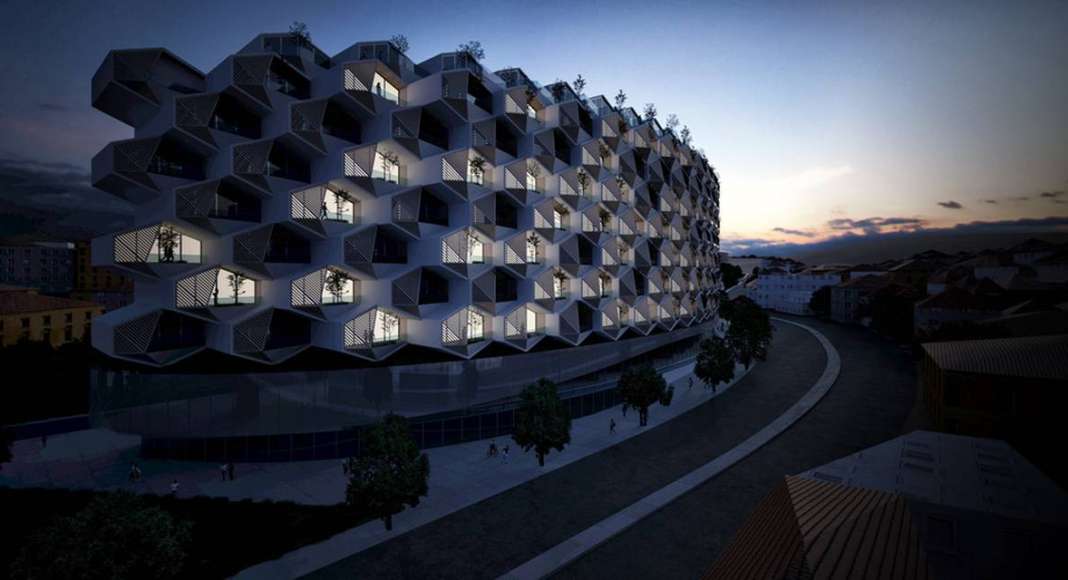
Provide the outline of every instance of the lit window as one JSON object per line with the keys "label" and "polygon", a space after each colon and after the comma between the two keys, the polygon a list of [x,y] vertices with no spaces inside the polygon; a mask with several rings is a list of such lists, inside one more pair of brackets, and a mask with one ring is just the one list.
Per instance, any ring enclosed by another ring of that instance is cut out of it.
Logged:
{"label": "lit window", "polygon": [[526,311],[526,330],[528,334],[533,334],[538,332],[537,315],[533,309],[527,308]]}
{"label": "lit window", "polygon": [[484,243],[476,236],[470,233],[468,234],[467,255],[467,263],[472,264],[479,264],[484,263]]}
{"label": "lit window", "polygon": [[537,191],[537,178],[532,174],[529,171],[526,175],[526,189],[529,191]]}
{"label": "lit window", "polygon": [[534,264],[539,263],[538,252],[538,244],[534,242],[533,238],[528,237],[526,244],[526,260],[528,264]]}
{"label": "lit window", "polygon": [[527,104],[526,109],[526,113],[528,117],[532,119],[537,120],[537,114],[534,108],[529,104]]}
{"label": "lit window", "polygon": [[380,152],[376,151],[375,156],[372,174],[371,178],[382,179],[390,183],[399,183],[399,168],[397,162],[389,159]]}
{"label": "lit window", "polygon": [[480,340],[484,338],[484,319],[482,315],[473,309],[468,309],[467,326],[467,340],[472,341]]}
{"label": "lit window", "polygon": [[399,104],[399,90],[392,84],[379,74],[375,73],[372,83],[372,91],[379,96],[396,104]]}
{"label": "lit window", "polygon": [[379,310],[375,310],[372,334],[372,340],[373,344],[382,344],[392,342],[399,340],[399,318],[391,313]]}

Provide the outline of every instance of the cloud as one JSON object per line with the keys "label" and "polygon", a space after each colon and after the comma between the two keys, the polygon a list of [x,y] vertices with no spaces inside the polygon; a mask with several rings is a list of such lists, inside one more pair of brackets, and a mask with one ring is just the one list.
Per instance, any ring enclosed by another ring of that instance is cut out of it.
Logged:
{"label": "cloud", "polygon": [[881,233],[885,231],[898,231],[903,230],[908,231],[924,227],[928,222],[922,218],[894,217],[887,218],[877,217],[872,217],[859,220],[844,218],[832,219],[825,223],[832,230],[844,232],[849,231],[860,230],[869,235]]}
{"label": "cloud", "polygon": [[793,236],[806,237],[808,238],[815,237],[816,233],[812,232],[800,230],[777,227],[772,229],[773,231]]}
{"label": "cloud", "polygon": [[949,209],[963,209],[963,205],[955,201],[949,200],[951,201],[939,202],[938,203],[939,206]]}
{"label": "cloud", "polygon": [[985,198],[984,203],[991,204],[998,204],[998,201],[994,199],[986,199]]}
{"label": "cloud", "polygon": [[1044,192],[1040,194],[1040,197],[1050,199],[1054,199],[1060,197],[1066,193],[1063,191],[1053,191],[1051,192]]}
{"label": "cloud", "polygon": [[54,215],[57,222],[67,217],[98,212],[114,215],[131,215],[133,207],[127,202],[92,187],[87,169],[66,163],[39,162],[8,154],[0,153],[0,200],[8,202],[18,207],[47,212]]}
{"label": "cloud", "polygon": [[37,105],[41,111],[50,112],[66,112],[70,110],[68,107],[54,103],[48,102],[42,102]]}
{"label": "cloud", "polygon": [[1008,198],[1011,201],[1026,201],[1030,200],[1030,196],[1017,196]]}

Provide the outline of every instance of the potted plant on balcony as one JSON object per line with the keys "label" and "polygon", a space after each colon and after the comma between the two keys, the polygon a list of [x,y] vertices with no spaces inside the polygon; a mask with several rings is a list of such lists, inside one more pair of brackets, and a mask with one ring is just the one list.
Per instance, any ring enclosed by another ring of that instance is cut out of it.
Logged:
{"label": "potted plant on balcony", "polygon": [[556,205],[553,210],[560,215],[560,228],[556,228],[562,230],[567,229],[567,220],[570,214],[570,210],[566,207],[562,205]]}
{"label": "potted plant on balcony", "polygon": [[526,238],[527,245],[533,247],[534,253],[535,261],[531,261],[529,251],[527,258],[527,263],[537,263],[538,259],[541,242],[541,238],[533,231],[531,231]]}
{"label": "potted plant on balcony", "polygon": [[294,21],[289,30],[290,37],[300,46],[304,48],[307,48],[311,46],[311,37],[307,26],[304,22],[298,21]]}
{"label": "potted plant on balcony", "polygon": [[477,156],[475,156],[468,161],[471,173],[475,180],[474,182],[480,185],[482,184],[484,175],[486,162],[484,158]]}
{"label": "potted plant on balcony", "polygon": [[243,284],[247,279],[243,274],[232,272],[227,275],[227,281],[233,295],[233,304],[236,305],[240,303],[240,296],[244,294]]}
{"label": "potted plant on balcony", "polygon": [[388,150],[380,153],[387,171],[386,172],[385,181],[396,183],[398,180],[397,176],[394,176],[393,171],[399,167],[399,156],[394,152]]}
{"label": "potted plant on balcony", "polygon": [[614,97],[614,101],[616,109],[622,109],[627,101],[627,96],[621,88]]}
{"label": "potted plant on balcony", "polygon": [[611,156],[612,152],[604,143],[598,143],[598,152],[601,159],[601,166],[607,166],[610,161]]}
{"label": "potted plant on balcony", "polygon": [[556,282],[556,287],[554,293],[554,298],[559,300],[566,298],[566,285],[569,279],[568,275],[562,269],[557,268],[552,275]]}
{"label": "potted plant on balcony", "polygon": [[527,164],[526,172],[529,177],[528,184],[529,186],[529,181],[533,181],[536,187],[537,183],[537,180],[540,175],[540,169],[536,163],[531,162]]}
{"label": "potted plant on balcony", "polygon": [[329,294],[333,297],[333,304],[337,304],[342,302],[342,296],[346,288],[349,277],[344,273],[338,270],[329,269],[325,279],[325,288]]}
{"label": "potted plant on balcony", "polygon": [[608,210],[604,208],[600,208],[598,214],[602,231],[608,231],[611,221],[611,214]]}
{"label": "potted plant on balcony", "polygon": [[175,250],[179,244],[180,234],[171,225],[166,225],[160,228],[158,236],[159,251],[161,252],[160,262],[171,263],[175,262]]}
{"label": "potted plant on balcony", "polygon": [[586,79],[580,74],[578,74],[573,84],[574,91],[580,100],[584,97],[584,90],[587,84]]}
{"label": "potted plant on balcony", "polygon": [[657,109],[653,103],[646,103],[643,110],[643,115],[644,121],[648,121],[652,120],[656,117],[657,113]]}
{"label": "potted plant on balcony", "polygon": [[580,187],[580,191],[584,196],[590,192],[588,191],[591,179],[589,175],[583,168],[579,168],[576,173],[576,178]]}

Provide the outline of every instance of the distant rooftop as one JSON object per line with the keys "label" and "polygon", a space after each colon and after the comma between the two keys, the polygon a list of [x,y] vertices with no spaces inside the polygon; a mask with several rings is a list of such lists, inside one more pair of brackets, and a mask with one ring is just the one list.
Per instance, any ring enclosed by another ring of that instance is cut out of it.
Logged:
{"label": "distant rooftop", "polygon": [[92,302],[66,298],[42,295],[38,294],[36,289],[11,286],[0,285],[0,313],[5,315],[67,309],[100,307]]}
{"label": "distant rooftop", "polygon": [[923,348],[943,370],[965,373],[984,374],[1063,381],[1068,377],[1068,334],[930,343],[923,344]]}

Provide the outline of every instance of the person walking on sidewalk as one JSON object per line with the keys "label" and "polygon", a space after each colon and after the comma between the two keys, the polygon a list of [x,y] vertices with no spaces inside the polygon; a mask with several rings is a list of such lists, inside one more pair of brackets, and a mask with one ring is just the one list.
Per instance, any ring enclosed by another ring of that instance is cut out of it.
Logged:
{"label": "person walking on sidewalk", "polygon": [[693,385],[694,381],[693,380],[693,376],[689,377],[688,386],[688,390],[692,390]]}
{"label": "person walking on sidewalk", "polygon": [[222,481],[226,481],[227,479],[228,464],[220,464],[219,469]]}
{"label": "person walking on sidewalk", "polygon": [[609,424],[610,430],[610,434],[614,434],[616,426],[616,421],[615,423],[614,418],[610,418],[610,426]]}
{"label": "person walking on sidewalk", "polygon": [[227,470],[230,482],[231,480],[232,482],[235,478],[235,467],[233,463],[234,462],[231,462],[227,463]]}
{"label": "person walking on sidewalk", "polygon": [[503,463],[508,463],[508,458],[510,446],[506,444],[503,448],[502,453],[502,459]]}

